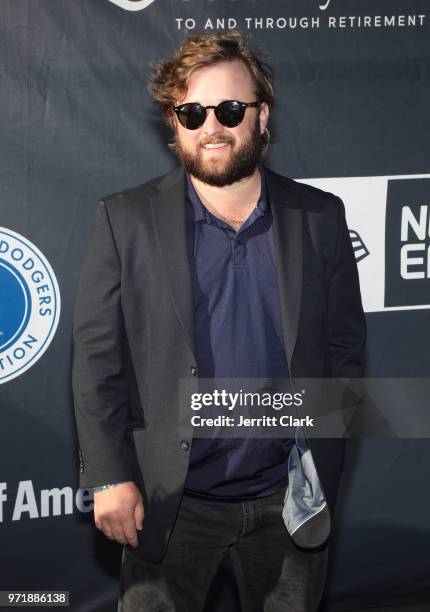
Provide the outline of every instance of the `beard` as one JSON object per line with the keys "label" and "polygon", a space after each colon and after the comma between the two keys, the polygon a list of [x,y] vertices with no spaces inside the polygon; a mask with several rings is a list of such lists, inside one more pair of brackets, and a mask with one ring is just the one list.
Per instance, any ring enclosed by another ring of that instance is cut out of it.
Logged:
{"label": "beard", "polygon": [[[199,144],[196,153],[186,150],[177,139],[173,147],[175,151],[187,172],[203,182],[212,186],[221,187],[230,185],[253,174],[266,146],[266,140],[260,132],[259,120],[257,116],[253,129],[248,139],[241,144],[239,148],[234,149],[235,140],[232,136],[226,135],[207,139]],[[201,148],[204,144],[228,143],[233,147],[229,158],[224,162],[210,161],[204,161]]]}

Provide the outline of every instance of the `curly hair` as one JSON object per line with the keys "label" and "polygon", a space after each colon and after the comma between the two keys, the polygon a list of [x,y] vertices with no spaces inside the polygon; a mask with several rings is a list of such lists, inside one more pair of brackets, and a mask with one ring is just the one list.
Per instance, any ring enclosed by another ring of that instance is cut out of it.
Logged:
{"label": "curly hair", "polygon": [[168,125],[173,128],[173,118],[172,107],[186,95],[188,81],[192,73],[199,68],[215,65],[224,62],[239,60],[245,64],[255,84],[257,101],[267,103],[270,109],[274,103],[273,73],[269,65],[254,51],[250,47],[247,37],[236,29],[225,33],[188,36],[170,58],[164,59],[154,66],[150,75],[148,86],[149,93],[158,104]]}

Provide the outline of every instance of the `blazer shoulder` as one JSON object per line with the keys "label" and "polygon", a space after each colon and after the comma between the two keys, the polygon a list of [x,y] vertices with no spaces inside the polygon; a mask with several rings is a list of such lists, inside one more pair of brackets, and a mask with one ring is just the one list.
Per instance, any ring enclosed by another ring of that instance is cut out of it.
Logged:
{"label": "blazer shoulder", "polygon": [[283,188],[287,194],[288,198],[292,201],[296,201],[299,206],[306,210],[336,214],[339,212],[339,208],[345,207],[340,197],[330,192],[305,183],[300,182],[289,177],[277,173],[272,170],[266,169],[271,179],[277,183],[279,187]]}
{"label": "blazer shoulder", "polygon": [[137,205],[141,206],[148,202],[155,193],[156,193],[158,184],[162,182],[167,175],[161,175],[145,182],[139,185],[130,187],[121,191],[112,193],[102,197],[100,201],[104,203],[107,208],[111,211],[121,208],[128,207],[132,207]]}
{"label": "blazer shoulder", "polygon": [[102,198],[99,202],[106,207],[109,213],[118,214],[125,212],[130,212],[135,209],[141,210],[149,207],[147,205],[154,195],[162,191],[170,186],[175,186],[180,183],[181,179],[183,180],[183,170],[181,166],[177,166],[172,170],[147,181],[139,185],[131,187],[121,191],[110,194]]}

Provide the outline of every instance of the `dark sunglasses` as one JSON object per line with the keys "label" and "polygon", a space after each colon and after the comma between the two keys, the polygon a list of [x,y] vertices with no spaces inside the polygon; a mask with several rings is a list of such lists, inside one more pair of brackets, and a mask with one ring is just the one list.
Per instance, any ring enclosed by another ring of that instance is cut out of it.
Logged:
{"label": "dark sunglasses", "polygon": [[243,119],[247,107],[257,107],[259,103],[255,102],[246,103],[235,100],[222,101],[218,106],[204,106],[199,103],[187,103],[174,107],[173,110],[176,114],[181,125],[186,128],[192,130],[200,128],[205,122],[207,115],[207,109],[214,109],[215,116],[221,125],[231,128],[239,125]]}

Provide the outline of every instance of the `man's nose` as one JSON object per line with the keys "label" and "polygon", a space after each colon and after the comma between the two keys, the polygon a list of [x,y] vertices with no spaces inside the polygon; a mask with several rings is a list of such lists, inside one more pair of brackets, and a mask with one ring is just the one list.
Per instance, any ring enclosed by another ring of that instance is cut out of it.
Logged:
{"label": "man's nose", "polygon": [[207,109],[207,113],[205,122],[202,129],[204,134],[211,135],[218,134],[224,130],[224,126],[218,121],[215,114],[214,109]]}

